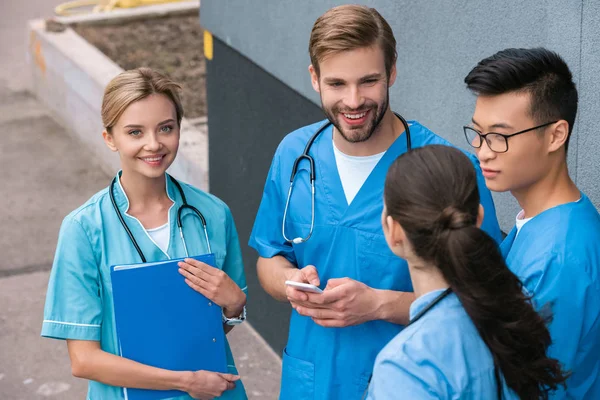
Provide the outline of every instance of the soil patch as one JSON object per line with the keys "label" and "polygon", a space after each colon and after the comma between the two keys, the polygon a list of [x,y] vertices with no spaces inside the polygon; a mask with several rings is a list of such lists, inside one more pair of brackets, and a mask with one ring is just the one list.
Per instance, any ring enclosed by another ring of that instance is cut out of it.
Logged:
{"label": "soil patch", "polygon": [[161,71],[180,84],[183,89],[181,94],[186,118],[206,117],[206,69],[203,51],[203,30],[200,25],[198,13],[192,15],[171,16],[132,21],[119,24],[97,25],[76,25],[72,28],[81,36],[125,70],[141,67],[148,67]]}

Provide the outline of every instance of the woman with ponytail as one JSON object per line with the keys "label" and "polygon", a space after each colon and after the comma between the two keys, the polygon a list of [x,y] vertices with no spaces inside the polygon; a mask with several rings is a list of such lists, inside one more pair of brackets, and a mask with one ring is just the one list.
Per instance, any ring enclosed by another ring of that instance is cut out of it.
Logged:
{"label": "woman with ponytail", "polygon": [[383,229],[389,246],[395,254],[407,260],[416,298],[410,309],[410,323],[378,355],[368,393],[368,399],[471,399],[475,400],[512,399],[545,399],[567,378],[558,362],[547,357],[546,351],[551,342],[545,319],[535,312],[518,279],[506,266],[494,240],[479,228],[484,212],[479,199],[475,170],[467,157],[459,150],[446,146],[433,145],[415,149],[399,157],[388,171],[384,192]]}

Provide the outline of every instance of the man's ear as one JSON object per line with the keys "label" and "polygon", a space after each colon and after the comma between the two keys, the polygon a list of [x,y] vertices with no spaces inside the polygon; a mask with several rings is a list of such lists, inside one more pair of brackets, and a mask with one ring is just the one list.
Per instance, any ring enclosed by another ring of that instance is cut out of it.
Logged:
{"label": "man's ear", "polygon": [[550,135],[548,149],[550,153],[558,151],[562,146],[564,146],[569,136],[569,126],[568,122],[564,120],[559,120],[555,125],[550,127]]}
{"label": "man's ear", "polygon": [[106,130],[104,130],[102,134],[105,143],[110,150],[114,152],[117,152],[118,150],[114,142],[114,138],[113,135]]}
{"label": "man's ear", "polygon": [[313,65],[311,63],[308,68],[311,78],[311,83],[312,85],[314,90],[318,93],[320,93],[319,77]]}
{"label": "man's ear", "polygon": [[395,61],[391,68],[388,83],[388,87],[390,87],[394,84],[397,77],[397,71]]}

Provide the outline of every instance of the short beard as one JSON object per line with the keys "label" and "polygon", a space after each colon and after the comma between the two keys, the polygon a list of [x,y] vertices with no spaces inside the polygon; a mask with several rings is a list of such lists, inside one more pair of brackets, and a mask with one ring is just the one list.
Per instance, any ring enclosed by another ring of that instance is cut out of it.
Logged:
{"label": "short beard", "polygon": [[335,126],[337,130],[344,139],[345,140],[350,143],[360,143],[369,140],[379,127],[387,109],[389,104],[389,90],[387,90],[385,99],[380,108],[378,107],[368,109],[371,110],[375,110],[377,113],[371,125],[367,127],[365,132],[361,135],[354,137],[352,137],[343,131],[339,122],[337,115],[339,115],[339,111],[335,108],[330,111],[324,107],[324,106],[321,98],[322,109],[325,114],[331,123]]}

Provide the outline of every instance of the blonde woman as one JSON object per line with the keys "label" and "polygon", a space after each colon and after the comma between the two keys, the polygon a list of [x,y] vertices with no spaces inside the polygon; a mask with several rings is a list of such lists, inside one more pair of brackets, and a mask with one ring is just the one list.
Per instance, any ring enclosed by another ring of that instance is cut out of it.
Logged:
{"label": "blonde woman", "polygon": [[[176,181],[166,174],[178,151],[183,110],[178,93],[180,86],[154,70],[141,68],[121,73],[111,81],[105,91],[102,105],[103,137],[106,145],[120,155],[121,169],[109,187],[101,191],[65,218],[62,224],[47,293],[42,336],[67,340],[73,375],[89,380],[88,400],[124,398],[123,387],[162,390],[180,390],[189,394],[180,398],[206,398],[247,399],[227,344],[228,374],[205,371],[169,371],[146,365],[118,356],[110,273],[110,265],[163,260],[186,257],[186,249],[192,255],[209,253],[200,218],[186,218],[184,228],[185,246],[177,230],[177,210],[186,200],[205,216],[212,252],[216,255],[217,268],[189,259],[180,264],[182,277],[191,287],[222,307],[225,331],[245,319],[246,286],[240,246],[233,218],[227,206],[219,199],[192,186]],[[126,225],[134,239],[127,234]]]}

